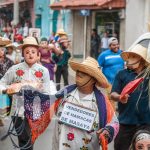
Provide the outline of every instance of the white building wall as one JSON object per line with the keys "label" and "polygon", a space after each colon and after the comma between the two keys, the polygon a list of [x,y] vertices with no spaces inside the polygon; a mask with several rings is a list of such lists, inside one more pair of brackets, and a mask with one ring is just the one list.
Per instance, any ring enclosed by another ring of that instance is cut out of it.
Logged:
{"label": "white building wall", "polygon": [[125,49],[128,49],[135,40],[142,34],[146,32],[145,29],[145,0],[126,0],[127,4],[126,2],[126,17],[125,30],[126,28],[125,33],[126,31],[125,36],[126,34],[125,39]]}

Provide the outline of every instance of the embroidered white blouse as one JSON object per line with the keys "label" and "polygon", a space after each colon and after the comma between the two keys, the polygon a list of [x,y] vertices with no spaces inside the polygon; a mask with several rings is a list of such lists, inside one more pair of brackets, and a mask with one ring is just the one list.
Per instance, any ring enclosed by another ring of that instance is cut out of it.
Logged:
{"label": "embroidered white blouse", "polygon": [[19,82],[24,81],[38,81],[42,82],[42,86],[43,93],[46,93],[52,95],[56,93],[56,87],[54,83],[54,82],[49,80],[49,74],[48,69],[37,63],[33,65],[31,66],[33,67],[29,67],[26,62],[23,62],[13,66],[8,70],[0,81],[0,94],[1,92],[1,91],[6,89],[10,84]]}

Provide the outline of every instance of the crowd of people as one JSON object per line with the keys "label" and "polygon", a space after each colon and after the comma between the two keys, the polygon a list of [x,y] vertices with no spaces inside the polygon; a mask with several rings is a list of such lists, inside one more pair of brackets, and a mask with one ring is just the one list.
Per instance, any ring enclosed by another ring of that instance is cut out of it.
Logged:
{"label": "crowd of people", "polygon": [[[8,39],[0,37],[0,96],[5,94],[10,96],[18,94],[24,86],[33,87],[36,93],[28,91],[27,99],[17,115],[13,114],[12,118],[18,139],[18,148],[29,150],[33,150],[34,141],[46,128],[54,116],[55,118],[55,125],[52,146],[52,150],[99,150],[101,145],[102,150],[107,150],[109,142],[114,141],[114,150],[131,150],[150,149],[150,95],[149,91],[150,87],[150,55],[149,51],[150,37],[150,33],[147,33],[138,38],[126,52],[119,49],[119,43],[116,37],[108,38],[106,33],[102,41],[102,52],[98,54],[100,39],[97,34],[96,30],[93,30],[92,44],[94,48],[90,50],[92,57],[88,57],[80,63],[72,59],[70,59],[71,55],[68,49],[70,41],[66,32],[61,28],[56,34],[48,39],[44,37],[38,43],[36,38],[28,36],[22,39],[22,42],[16,40],[15,43]],[[75,72],[75,84],[69,86],[68,79],[68,63]],[[18,109],[13,99],[10,106],[17,112]],[[65,88],[60,87],[61,76],[63,76]],[[35,105],[41,107],[33,107],[34,99],[41,102]],[[118,103],[117,112],[117,116],[113,101]],[[22,124],[26,124],[20,133]],[[48,98],[44,99],[48,94],[50,97],[50,102]],[[3,126],[2,120],[0,120],[0,125]],[[107,40],[108,47],[105,45]]]}

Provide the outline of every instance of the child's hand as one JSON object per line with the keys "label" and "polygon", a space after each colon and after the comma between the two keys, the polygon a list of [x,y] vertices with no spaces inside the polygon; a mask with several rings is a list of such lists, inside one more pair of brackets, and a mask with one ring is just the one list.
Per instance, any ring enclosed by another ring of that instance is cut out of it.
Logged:
{"label": "child's hand", "polygon": [[109,137],[109,133],[108,130],[102,129],[101,129],[98,131],[97,132],[99,139],[99,143],[101,144],[103,139],[101,138],[106,138],[104,139],[108,142]]}

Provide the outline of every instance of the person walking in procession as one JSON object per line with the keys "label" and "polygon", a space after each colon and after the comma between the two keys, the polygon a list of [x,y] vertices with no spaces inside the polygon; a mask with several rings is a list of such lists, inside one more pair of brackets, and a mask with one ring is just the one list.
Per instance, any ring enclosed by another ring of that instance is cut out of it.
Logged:
{"label": "person walking in procession", "polygon": [[[24,39],[23,44],[19,47],[22,48],[22,51],[25,61],[16,65],[13,66],[8,70],[0,81],[0,92],[4,91],[8,94],[13,94],[19,92],[22,86],[27,85],[29,85],[39,90],[44,93],[51,94],[55,94],[56,92],[56,88],[54,84],[50,79],[48,70],[40,64],[36,63],[39,57],[39,47],[34,37],[28,37]],[[21,150],[25,149],[28,150],[33,150],[33,147],[31,143],[31,133],[29,125],[27,121],[26,117],[24,117],[24,111],[19,111],[19,116],[12,116],[13,120],[16,131],[18,135],[19,146]],[[25,126],[23,130],[22,130],[21,134],[18,133],[21,128],[24,120]],[[14,101],[12,101],[12,106],[16,106]],[[14,111],[18,109],[19,108],[13,107]],[[21,101],[21,96],[19,100]]]}
{"label": "person walking in procession", "polygon": [[55,54],[53,55],[53,59],[56,63],[57,65],[57,69],[55,73],[57,88],[57,90],[60,90],[60,86],[61,76],[63,76],[64,83],[64,87],[65,86],[69,84],[68,79],[68,61],[71,56],[71,55],[68,49],[69,45],[69,41],[70,42],[67,36],[62,36],[59,41],[60,49],[62,52],[63,53],[59,55]]}
{"label": "person walking in procession", "polygon": [[60,104],[58,106],[56,113],[55,125],[53,141],[52,150],[69,150],[67,149],[76,150],[99,150],[101,145],[103,150],[107,150],[107,144],[113,140],[117,134],[119,129],[119,125],[118,120],[112,107],[109,101],[106,96],[101,93],[102,92],[97,89],[96,85],[100,87],[105,88],[109,85],[106,78],[102,73],[100,69],[98,69],[98,63],[94,58],[88,57],[81,63],[71,60],[70,59],[69,64],[76,73],[75,80],[76,84],[70,85],[59,91],[56,95]]}
{"label": "person walking in procession", "polygon": [[119,117],[118,115],[120,125],[120,129],[114,143],[114,149],[117,150],[129,150],[129,149],[133,137],[137,130],[146,130],[150,131],[150,90],[149,92],[150,86],[150,51],[149,47],[150,41],[150,33],[146,33],[137,39],[131,47],[126,51],[121,54],[121,56],[126,62],[127,68],[118,72],[115,78],[112,89],[111,98],[113,100],[118,102],[118,109]]}

